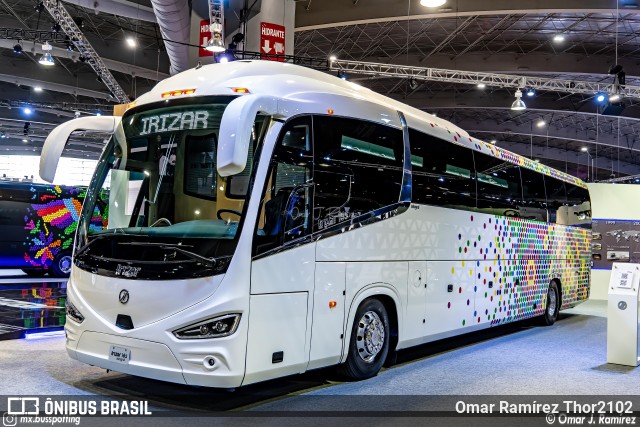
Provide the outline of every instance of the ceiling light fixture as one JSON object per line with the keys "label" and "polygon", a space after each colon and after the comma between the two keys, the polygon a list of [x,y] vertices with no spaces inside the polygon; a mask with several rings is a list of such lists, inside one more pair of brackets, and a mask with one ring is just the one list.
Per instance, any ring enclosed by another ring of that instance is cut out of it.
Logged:
{"label": "ceiling light fixture", "polygon": [[51,66],[55,65],[55,63],[51,55],[50,51],[52,50],[52,46],[47,42],[45,42],[45,44],[41,47],[44,52],[40,59],[38,60],[39,64],[46,66]]}
{"label": "ceiling light fixture", "polygon": [[609,99],[610,102],[618,102],[622,99],[621,98],[620,94],[616,93],[614,94],[612,94]]}
{"label": "ceiling light fixture", "polygon": [[584,146],[582,148],[581,146],[581,151],[584,152],[588,152],[588,147]]}
{"label": "ceiling light fixture", "polygon": [[597,93],[595,97],[596,101],[599,103],[605,102],[607,98],[605,94],[601,93]]}
{"label": "ceiling light fixture", "polygon": [[528,97],[532,97],[535,96],[535,92],[536,93],[534,89],[528,89],[526,92],[526,93]]}
{"label": "ceiling light fixture", "polygon": [[32,114],[33,110],[29,107],[25,107],[24,106],[23,111],[25,115],[29,115]]}
{"label": "ceiling light fixture", "polygon": [[137,45],[136,40],[132,37],[130,36],[126,38],[126,44],[131,48],[135,48]]}
{"label": "ceiling light fixture", "polygon": [[477,88],[482,89],[486,88],[486,84],[484,83],[478,83],[477,86]]}
{"label": "ceiling light fixture", "polygon": [[411,90],[415,90],[418,89],[419,85],[419,84],[415,79],[411,78],[410,80],[409,78],[409,84],[408,82],[409,87]]}
{"label": "ceiling light fixture", "polygon": [[521,111],[526,109],[526,105],[525,104],[522,100],[522,93],[520,89],[518,89],[515,94],[515,100],[512,104],[511,106],[511,110],[517,111]]}
{"label": "ceiling light fixture", "polygon": [[36,86],[33,88],[35,92],[42,92],[43,90],[43,88],[39,86]]}
{"label": "ceiling light fixture", "polygon": [[19,54],[21,54],[23,51],[23,49],[20,43],[18,43],[13,47],[14,53]]}
{"label": "ceiling light fixture", "polygon": [[336,55],[330,55],[329,57],[329,61],[334,62],[338,60],[336,59],[338,59]]}
{"label": "ceiling light fixture", "polygon": [[565,39],[564,35],[560,34],[558,34],[554,36],[553,39],[554,42],[559,43],[563,42]]}
{"label": "ceiling light fixture", "polygon": [[224,40],[224,29],[223,25],[224,13],[224,6],[222,0],[209,0],[209,28],[211,33],[211,37],[204,48],[210,52],[219,53],[226,51]]}
{"label": "ceiling light fixture", "polygon": [[540,127],[544,127],[546,124],[546,122],[544,120],[540,119],[536,124],[536,126],[540,128]]}
{"label": "ceiling light fixture", "polygon": [[438,7],[444,5],[446,2],[446,0],[420,0],[420,4],[425,7],[433,8],[434,7]]}

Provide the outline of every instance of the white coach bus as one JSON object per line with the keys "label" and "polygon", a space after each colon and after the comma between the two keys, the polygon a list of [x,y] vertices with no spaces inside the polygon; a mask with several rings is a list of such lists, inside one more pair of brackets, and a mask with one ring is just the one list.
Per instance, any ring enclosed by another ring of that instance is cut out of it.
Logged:
{"label": "white coach bus", "polygon": [[[590,262],[590,198],[584,182],[477,139],[450,123],[354,84],[321,72],[279,62],[239,61],[194,68],[165,80],[130,105],[123,117],[83,117],[58,126],[47,139],[41,160],[41,177],[51,181],[70,132],[77,130],[101,130],[114,134],[104,148],[85,200],[77,232],[67,299],[66,348],[71,357],[87,364],[134,375],[190,385],[230,388],[337,364],[353,379],[372,378],[396,350],[459,334],[536,316],[552,325],[560,311],[588,298]],[[108,227],[100,228],[90,222],[100,206],[109,208]],[[110,184],[108,200],[100,196],[106,181]]]}

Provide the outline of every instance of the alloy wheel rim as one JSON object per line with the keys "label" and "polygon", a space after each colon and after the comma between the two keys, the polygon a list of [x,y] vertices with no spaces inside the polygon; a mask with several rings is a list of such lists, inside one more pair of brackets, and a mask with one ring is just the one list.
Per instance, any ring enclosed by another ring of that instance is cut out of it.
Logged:
{"label": "alloy wheel rim", "polygon": [[373,362],[376,356],[379,354],[383,347],[385,339],[385,332],[384,325],[377,313],[368,310],[361,318],[358,323],[358,327],[356,333],[356,343],[358,354],[362,360],[368,363]]}

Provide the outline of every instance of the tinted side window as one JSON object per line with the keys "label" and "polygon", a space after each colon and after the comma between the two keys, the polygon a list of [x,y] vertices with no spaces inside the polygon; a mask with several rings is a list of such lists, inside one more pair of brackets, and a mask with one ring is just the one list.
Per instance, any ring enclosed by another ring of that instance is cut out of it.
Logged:
{"label": "tinted side window", "polygon": [[567,207],[568,212],[567,225],[580,225],[590,227],[591,221],[591,208],[589,194],[587,189],[567,183]]}
{"label": "tinted side window", "polygon": [[310,137],[311,133],[311,121],[309,117],[301,117],[293,120],[285,125],[274,150],[269,169],[266,186],[261,204],[261,210],[256,235],[254,239],[255,249],[254,253],[259,254],[310,234],[312,230],[311,215],[311,202],[313,163],[313,157]]}
{"label": "tinted side window", "polygon": [[567,199],[566,194],[566,183],[558,179],[548,176],[544,176],[547,195],[548,213],[549,222],[554,223],[563,223],[561,221],[566,221],[564,211]]}
{"label": "tinted side window", "polygon": [[472,150],[434,137],[414,130],[410,130],[411,160],[413,172],[413,179],[412,198],[414,202],[459,209],[467,209],[476,210],[476,190],[474,166]]}
{"label": "tinted side window", "polygon": [[318,116],[313,118],[314,132],[315,172],[314,219],[317,229],[321,230],[359,216],[397,203],[399,200],[403,175],[403,138],[400,130],[365,121],[327,116]]}
{"label": "tinted side window", "polygon": [[521,174],[523,194],[523,204],[520,210],[520,216],[524,218],[541,221],[547,221],[547,208],[544,175],[526,168],[521,168]]}
{"label": "tinted side window", "polygon": [[517,216],[521,216],[522,198],[522,186],[519,166],[479,152],[474,152],[474,156],[477,174],[478,192],[478,207],[480,211],[496,215]]}

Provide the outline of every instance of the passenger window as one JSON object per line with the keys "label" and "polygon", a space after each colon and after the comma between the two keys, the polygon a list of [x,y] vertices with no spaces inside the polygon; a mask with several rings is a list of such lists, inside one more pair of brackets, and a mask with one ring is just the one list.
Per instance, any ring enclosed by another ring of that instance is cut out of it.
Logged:
{"label": "passenger window", "polygon": [[410,129],[411,160],[413,171],[412,200],[417,203],[426,204],[464,210],[476,210],[476,185],[472,150]]}
{"label": "passenger window", "polygon": [[591,208],[589,194],[587,189],[567,183],[567,225],[581,226],[591,228]]}
{"label": "passenger window", "polygon": [[519,166],[479,152],[474,152],[474,157],[477,174],[477,181],[478,209],[482,212],[497,215],[520,217],[526,214],[522,201],[523,199],[522,186]]}
{"label": "passenger window", "polygon": [[346,222],[368,213],[378,211],[398,203],[400,197],[403,175],[403,136],[400,130],[366,121],[317,115],[314,119],[315,173],[314,220],[317,230],[324,230],[338,224]]}
{"label": "passenger window", "polygon": [[524,196],[523,203],[520,209],[520,216],[524,218],[534,220],[546,222],[548,220],[547,215],[547,205],[545,187],[544,174],[525,168],[521,168],[522,187]]}
{"label": "passenger window", "polygon": [[258,227],[254,241],[254,254],[258,255],[306,236],[312,232],[311,215],[311,201],[313,160],[310,137],[311,131],[311,122],[309,117],[302,117],[289,122],[284,128],[274,150],[268,173],[267,184],[261,204],[261,210]]}
{"label": "passenger window", "polygon": [[567,200],[566,193],[566,183],[558,179],[548,176],[544,176],[547,195],[548,213],[548,221],[551,223],[566,224],[566,204]]}

